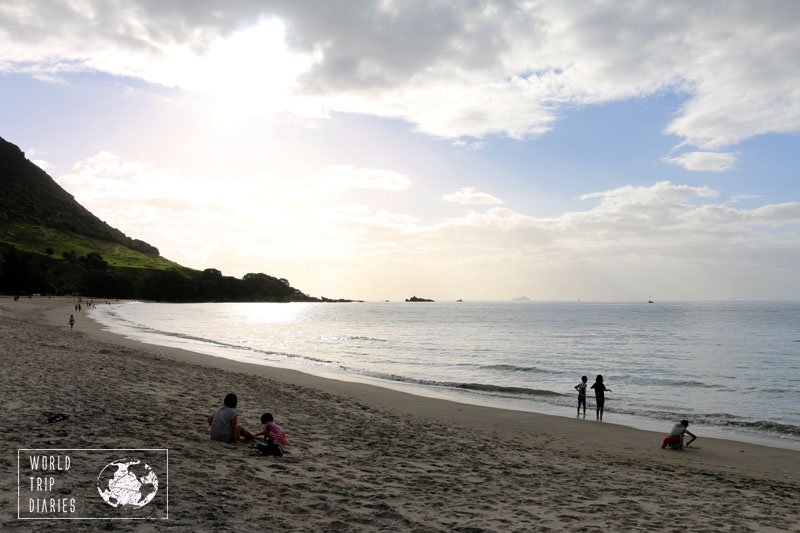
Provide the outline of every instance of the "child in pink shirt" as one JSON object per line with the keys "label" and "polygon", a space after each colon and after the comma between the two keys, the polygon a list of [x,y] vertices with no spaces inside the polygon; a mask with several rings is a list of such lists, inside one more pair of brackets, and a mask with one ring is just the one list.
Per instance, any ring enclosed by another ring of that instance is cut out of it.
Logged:
{"label": "child in pink shirt", "polygon": [[282,456],[284,452],[283,446],[288,446],[289,442],[282,427],[275,423],[272,413],[264,413],[261,417],[261,423],[264,424],[264,429],[255,435],[257,437],[263,435],[267,442],[262,453],[269,455],[273,455]]}

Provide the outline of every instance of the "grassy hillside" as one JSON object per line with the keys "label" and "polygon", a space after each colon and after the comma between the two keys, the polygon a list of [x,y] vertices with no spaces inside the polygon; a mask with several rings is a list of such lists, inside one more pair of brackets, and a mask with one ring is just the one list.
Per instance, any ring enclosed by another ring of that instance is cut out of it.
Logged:
{"label": "grassy hillside", "polygon": [[34,254],[50,256],[57,259],[63,258],[63,254],[71,252],[78,256],[85,256],[91,252],[98,253],[111,267],[120,268],[141,268],[159,270],[166,270],[174,268],[189,270],[176,263],[159,256],[147,255],[116,243],[89,237],[70,232],[24,222],[12,221],[0,221],[0,241],[15,246],[18,250]]}
{"label": "grassy hillside", "polygon": [[89,295],[97,297],[158,300],[179,302],[194,301],[319,301],[288,285],[288,281],[263,274],[248,274],[242,279],[222,275],[221,271],[211,268],[201,272],[183,266],[158,256],[151,256],[115,243],[60,230],[17,221],[0,221],[0,293],[15,294]]}

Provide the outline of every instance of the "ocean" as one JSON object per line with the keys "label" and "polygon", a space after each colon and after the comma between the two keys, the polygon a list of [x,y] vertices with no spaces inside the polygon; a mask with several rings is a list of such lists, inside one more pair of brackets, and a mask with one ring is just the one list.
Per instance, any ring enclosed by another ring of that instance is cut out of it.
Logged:
{"label": "ocean", "polygon": [[[611,392],[607,394],[604,421],[664,432],[677,420],[688,418],[694,433],[800,450],[800,302],[686,302],[622,303],[562,302],[308,303],[231,303],[173,304],[134,302],[99,306],[90,313],[109,330],[143,342],[171,346],[256,364],[285,367],[330,378],[365,382],[422,395],[481,405],[575,417],[577,398],[574,387],[585,374],[590,386],[600,373]],[[586,420],[595,420],[594,399],[590,390]]]}

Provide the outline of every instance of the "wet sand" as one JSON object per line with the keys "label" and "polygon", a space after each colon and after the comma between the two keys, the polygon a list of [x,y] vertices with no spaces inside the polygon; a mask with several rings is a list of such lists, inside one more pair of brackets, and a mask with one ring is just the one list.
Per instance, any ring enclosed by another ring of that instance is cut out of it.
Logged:
{"label": "wet sand", "polygon": [[[45,524],[59,530],[109,529],[124,530],[447,531],[656,531],[800,531],[800,452],[717,439],[699,438],[695,448],[678,452],[659,449],[662,435],[613,424],[481,407],[416,396],[363,384],[323,379],[289,370],[255,366],[174,349],[142,344],[105,332],[94,322],[77,312],[74,332],[67,325],[73,299],[13,299],[0,298],[0,379],[4,417],[0,529],[38,531]],[[17,450],[23,448],[169,448],[169,520],[28,522],[17,520]],[[257,431],[260,413],[271,410],[293,444],[281,459],[258,456],[250,446],[211,443],[205,419],[231,390],[239,395],[240,424]],[[51,425],[46,419],[53,413],[68,413],[69,420]]]}

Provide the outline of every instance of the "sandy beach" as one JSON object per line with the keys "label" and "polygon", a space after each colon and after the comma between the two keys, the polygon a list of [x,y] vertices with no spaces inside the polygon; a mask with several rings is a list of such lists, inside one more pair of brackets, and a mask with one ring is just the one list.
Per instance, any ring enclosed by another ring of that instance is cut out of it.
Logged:
{"label": "sandy beach", "polygon": [[[610,413],[605,423],[465,405],[365,385],[318,378],[289,370],[253,366],[184,351],[136,343],[104,331],[79,312],[73,332],[67,323],[74,300],[0,298],[0,378],[4,417],[3,423],[0,530],[35,531],[45,525],[60,530],[228,531],[237,530],[330,531],[756,531],[800,531],[800,452],[700,437],[695,447],[682,451],[660,450],[661,434],[615,425]],[[169,450],[169,519],[141,521],[18,521],[18,450],[33,448],[165,448]],[[271,410],[290,438],[289,454],[280,459],[259,456],[251,446],[218,444],[210,441],[205,419],[230,391],[238,394],[241,425],[257,431],[260,413]],[[55,412],[70,415],[64,422],[47,423]]]}

